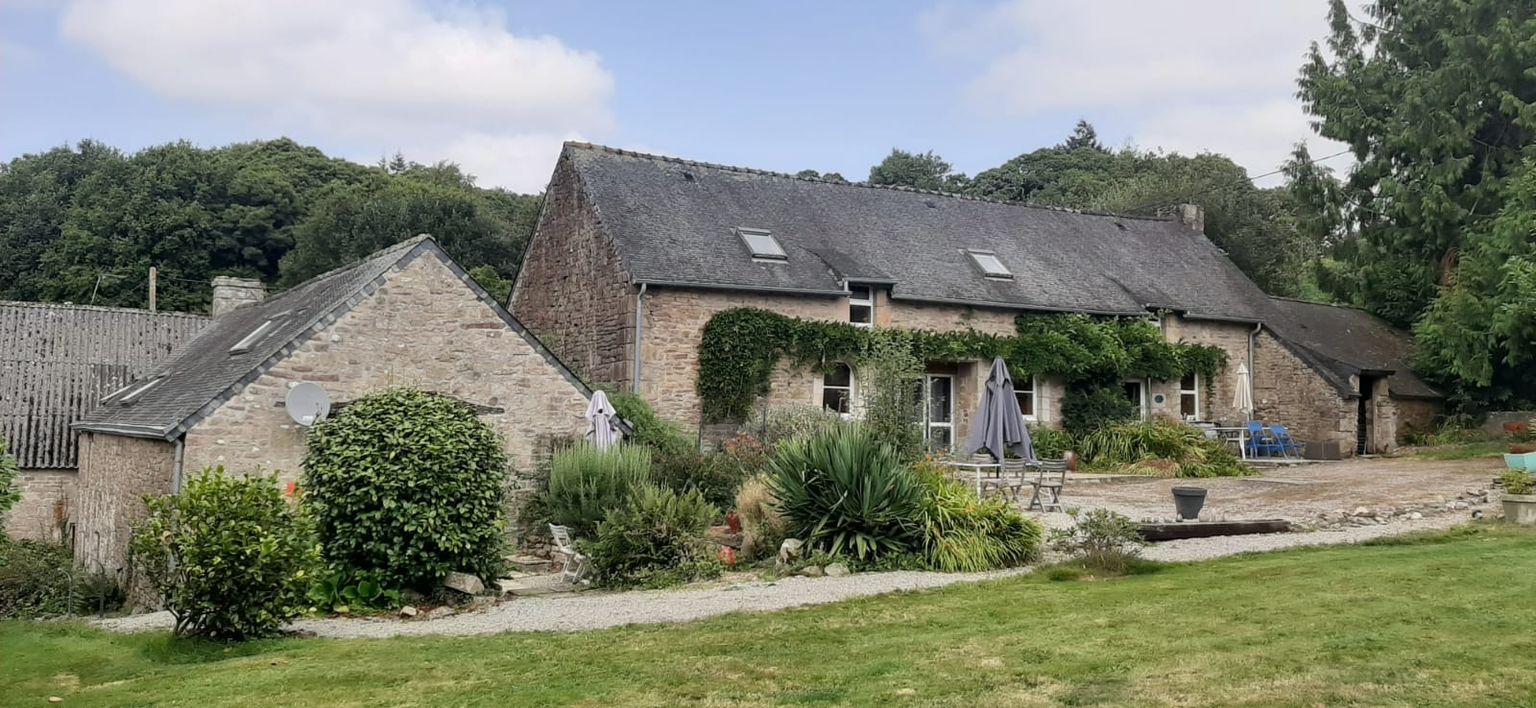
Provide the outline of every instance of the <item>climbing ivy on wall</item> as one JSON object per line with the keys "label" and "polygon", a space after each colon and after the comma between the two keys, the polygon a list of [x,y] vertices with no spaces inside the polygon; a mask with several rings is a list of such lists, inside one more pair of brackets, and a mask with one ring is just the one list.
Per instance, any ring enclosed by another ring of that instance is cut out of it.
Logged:
{"label": "climbing ivy on wall", "polygon": [[[923,361],[1004,358],[1015,377],[1056,376],[1071,383],[1142,378],[1150,380],[1175,380],[1189,373],[1199,373],[1208,383],[1226,365],[1226,352],[1216,346],[1166,342],[1160,329],[1146,320],[1064,314],[1060,315],[1022,315],[1016,318],[1014,336],[997,336],[970,330],[950,332],[899,329],[882,331],[883,336],[906,345],[917,358]],[[844,323],[804,320],[754,308],[737,308],[716,313],[704,327],[699,354],[699,371],[696,387],[706,421],[745,420],[757,398],[768,393],[772,372],[781,359],[820,371],[834,363],[857,364],[872,344],[873,332]]]}

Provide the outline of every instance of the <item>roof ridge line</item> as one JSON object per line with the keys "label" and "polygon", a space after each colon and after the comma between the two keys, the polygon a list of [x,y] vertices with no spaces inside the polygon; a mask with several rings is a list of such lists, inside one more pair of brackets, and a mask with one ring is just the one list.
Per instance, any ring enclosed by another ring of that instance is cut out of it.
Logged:
{"label": "roof ridge line", "polygon": [[1322,306],[1359,311],[1376,316],[1365,308],[1351,304],[1326,302],[1320,302],[1294,297],[1266,294],[1266,296],[1273,300],[1279,300],[1304,304]]}
{"label": "roof ridge line", "polygon": [[170,316],[208,319],[208,315],[178,311],[152,311],[141,308],[83,304],[67,302],[24,301],[0,300],[0,307],[22,307],[40,309],[62,309],[81,310],[152,316]]}
{"label": "roof ridge line", "polygon": [[896,185],[877,185],[862,181],[837,181],[816,177],[804,177],[790,173],[719,163],[714,163],[609,146],[584,141],[566,140],[564,146],[590,149],[622,156],[629,156],[695,167],[844,187],[854,187],[938,196],[961,200],[1015,207],[1085,215],[1162,222],[1173,222],[1173,217],[1135,215],[1002,200],[958,193]]}

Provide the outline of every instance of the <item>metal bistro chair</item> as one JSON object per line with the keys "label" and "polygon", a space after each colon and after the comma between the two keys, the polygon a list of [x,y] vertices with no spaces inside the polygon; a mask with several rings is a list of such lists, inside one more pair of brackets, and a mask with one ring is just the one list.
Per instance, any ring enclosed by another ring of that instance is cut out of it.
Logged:
{"label": "metal bistro chair", "polygon": [[555,546],[555,552],[565,558],[562,567],[562,580],[571,584],[577,584],[581,581],[587,569],[588,557],[576,550],[568,527],[550,523],[549,527]]}
{"label": "metal bistro chair", "polygon": [[1065,511],[1060,501],[1060,495],[1064,487],[1068,463],[1064,460],[1041,460],[1036,463],[1038,471],[1037,477],[1028,483],[1033,487],[1033,494],[1027,509],[1032,510],[1038,509],[1043,512],[1052,510]]}
{"label": "metal bistro chair", "polygon": [[1027,479],[1031,465],[1027,460],[1016,458],[1005,458],[1001,464],[1001,469],[997,477],[983,480],[983,489],[996,489],[999,494],[1015,502],[1019,500],[1023,486],[1032,483]]}

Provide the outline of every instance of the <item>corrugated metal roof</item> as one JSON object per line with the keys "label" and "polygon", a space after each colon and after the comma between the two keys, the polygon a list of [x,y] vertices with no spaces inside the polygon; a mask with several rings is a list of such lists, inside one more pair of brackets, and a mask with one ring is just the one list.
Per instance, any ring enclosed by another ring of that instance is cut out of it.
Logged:
{"label": "corrugated metal roof", "polygon": [[23,468],[65,469],[77,466],[75,438],[70,426],[98,405],[100,399],[153,368],[210,323],[207,317],[181,313],[153,313],[143,310],[46,303],[0,302],[0,435]]}

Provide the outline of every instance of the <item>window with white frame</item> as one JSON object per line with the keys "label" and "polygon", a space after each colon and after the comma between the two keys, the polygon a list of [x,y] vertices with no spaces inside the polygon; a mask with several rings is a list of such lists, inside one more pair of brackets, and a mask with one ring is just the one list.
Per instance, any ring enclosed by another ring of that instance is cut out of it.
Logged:
{"label": "window with white frame", "polygon": [[1187,420],[1200,420],[1199,377],[1197,373],[1192,373],[1182,377],[1180,384],[1180,408],[1181,416]]}
{"label": "window with white frame", "polygon": [[973,250],[967,251],[973,262],[987,278],[1002,279],[1012,279],[1013,275],[993,251]]}
{"label": "window with white frame", "polygon": [[822,405],[826,408],[840,414],[851,414],[853,399],[853,378],[851,369],[847,364],[839,363],[834,365],[824,373],[822,385]]}
{"label": "window with white frame", "polygon": [[787,254],[770,230],[744,227],[738,227],[737,232],[749,250],[754,259],[771,260],[787,260]]}
{"label": "window with white frame", "polygon": [[867,328],[872,327],[874,319],[874,309],[873,288],[866,285],[849,285],[849,321],[854,327]]}
{"label": "window with white frame", "polygon": [[1026,420],[1033,421],[1037,420],[1038,383],[1035,377],[1030,377],[1021,381],[1015,382],[1015,395],[1022,415]]}

